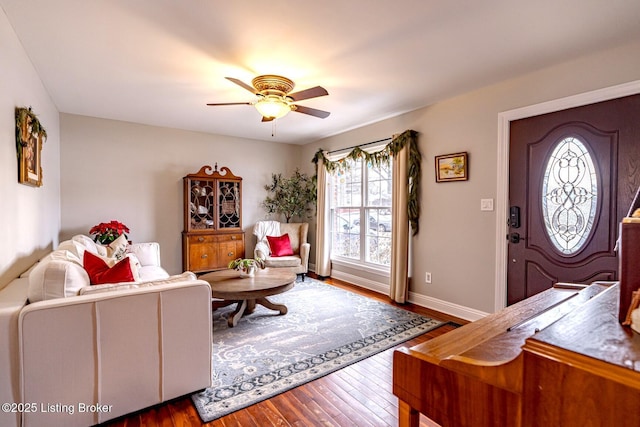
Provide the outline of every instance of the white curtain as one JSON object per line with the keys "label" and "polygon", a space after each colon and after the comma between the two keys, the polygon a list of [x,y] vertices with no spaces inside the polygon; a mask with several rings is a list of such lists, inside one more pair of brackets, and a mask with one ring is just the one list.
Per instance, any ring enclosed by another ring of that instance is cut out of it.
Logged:
{"label": "white curtain", "polygon": [[327,189],[329,183],[327,177],[327,172],[322,159],[319,159],[317,167],[317,198],[316,249],[315,272],[318,276],[327,277],[331,276],[330,246],[331,237],[330,235],[329,206],[327,198],[329,193]]}
{"label": "white curtain", "polygon": [[408,202],[409,184],[408,182],[409,144],[406,144],[404,148],[393,157],[393,172],[392,219],[392,241],[390,283],[390,298],[399,303],[404,303],[408,300],[409,278],[408,274],[409,270],[409,244],[410,240],[409,233]]}

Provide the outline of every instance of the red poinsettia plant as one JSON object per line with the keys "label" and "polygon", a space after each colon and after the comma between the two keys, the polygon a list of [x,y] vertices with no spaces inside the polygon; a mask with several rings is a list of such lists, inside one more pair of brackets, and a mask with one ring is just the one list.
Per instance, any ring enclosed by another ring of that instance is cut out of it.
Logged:
{"label": "red poinsettia plant", "polygon": [[101,223],[92,227],[89,233],[93,235],[95,234],[94,241],[103,244],[108,244],[112,242],[117,239],[120,235],[124,234],[126,239],[128,237],[126,233],[129,233],[130,231],[128,227],[122,223],[118,221],[113,220],[107,223]]}

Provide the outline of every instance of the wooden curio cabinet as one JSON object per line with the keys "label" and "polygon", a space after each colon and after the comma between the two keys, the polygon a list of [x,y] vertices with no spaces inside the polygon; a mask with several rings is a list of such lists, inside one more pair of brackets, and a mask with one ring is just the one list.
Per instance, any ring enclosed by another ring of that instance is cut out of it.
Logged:
{"label": "wooden curio cabinet", "polygon": [[244,233],[242,229],[242,178],[234,175],[227,167],[222,167],[220,172],[216,163],[215,168],[207,165],[202,167],[198,172],[184,177],[184,221],[183,242],[183,270],[198,273],[227,268],[229,262],[239,257],[244,258],[245,248]]}

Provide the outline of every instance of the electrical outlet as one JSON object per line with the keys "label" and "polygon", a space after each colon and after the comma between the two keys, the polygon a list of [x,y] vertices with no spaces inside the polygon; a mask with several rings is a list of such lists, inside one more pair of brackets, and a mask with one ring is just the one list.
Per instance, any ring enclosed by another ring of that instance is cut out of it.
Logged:
{"label": "electrical outlet", "polygon": [[429,284],[432,283],[432,276],[430,272],[426,272],[425,275],[425,283]]}

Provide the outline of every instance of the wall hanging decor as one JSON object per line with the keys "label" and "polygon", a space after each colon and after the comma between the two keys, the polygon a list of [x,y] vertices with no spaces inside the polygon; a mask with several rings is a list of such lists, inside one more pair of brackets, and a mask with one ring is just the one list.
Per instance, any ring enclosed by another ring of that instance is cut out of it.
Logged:
{"label": "wall hanging decor", "polygon": [[461,152],[458,153],[436,156],[435,159],[436,182],[461,181],[468,180],[468,152]]}
{"label": "wall hanging decor", "polygon": [[18,181],[24,184],[38,187],[42,186],[42,178],[41,155],[42,145],[47,136],[46,130],[43,128],[36,115],[30,108],[20,108],[16,107],[15,111],[16,121],[16,143],[18,163]]}

